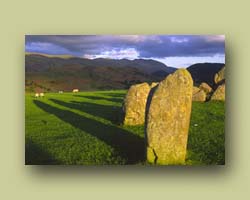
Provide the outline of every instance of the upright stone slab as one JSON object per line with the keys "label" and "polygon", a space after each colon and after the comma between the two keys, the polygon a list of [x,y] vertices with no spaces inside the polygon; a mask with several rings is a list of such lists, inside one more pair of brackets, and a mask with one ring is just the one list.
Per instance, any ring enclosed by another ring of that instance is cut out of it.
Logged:
{"label": "upright stone slab", "polygon": [[159,164],[166,165],[183,164],[185,162],[187,143],[190,118],[192,101],[193,83],[192,77],[188,71],[184,69],[178,69],[175,73],[171,74],[164,79],[158,86],[158,87],[154,93],[150,104],[149,111],[147,118],[146,136],[147,140],[147,159],[149,163]]}
{"label": "upright stone slab", "polygon": [[130,89],[129,89],[124,102],[124,110],[125,114],[124,119],[124,125],[139,125],[144,124],[145,120],[145,116],[146,104],[148,95],[151,88],[150,87],[147,83],[143,83],[141,84],[137,84],[130,87]]}

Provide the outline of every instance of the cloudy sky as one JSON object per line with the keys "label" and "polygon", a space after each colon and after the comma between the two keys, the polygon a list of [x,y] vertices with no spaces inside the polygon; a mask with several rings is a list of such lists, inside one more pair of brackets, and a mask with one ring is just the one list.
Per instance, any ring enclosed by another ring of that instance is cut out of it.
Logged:
{"label": "cloudy sky", "polygon": [[162,62],[169,66],[178,67],[187,67],[195,63],[213,62],[214,63],[225,63],[225,39],[224,35],[26,35],[25,42],[25,48],[26,52],[32,52],[50,54],[65,54],[92,59],[96,58],[129,59],[136,59],[140,58],[147,59],[154,59]]}

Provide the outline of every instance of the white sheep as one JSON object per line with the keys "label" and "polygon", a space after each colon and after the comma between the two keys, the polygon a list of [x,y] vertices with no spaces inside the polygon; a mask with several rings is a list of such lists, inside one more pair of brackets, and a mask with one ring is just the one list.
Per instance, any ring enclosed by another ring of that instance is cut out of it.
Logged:
{"label": "white sheep", "polygon": [[62,91],[57,92],[60,94],[64,92]]}
{"label": "white sheep", "polygon": [[39,93],[35,93],[35,97],[38,98],[39,97]]}
{"label": "white sheep", "polygon": [[40,97],[44,97],[44,93],[40,93],[39,95]]}
{"label": "white sheep", "polygon": [[75,93],[79,92],[79,89],[73,89],[73,91],[71,92]]}

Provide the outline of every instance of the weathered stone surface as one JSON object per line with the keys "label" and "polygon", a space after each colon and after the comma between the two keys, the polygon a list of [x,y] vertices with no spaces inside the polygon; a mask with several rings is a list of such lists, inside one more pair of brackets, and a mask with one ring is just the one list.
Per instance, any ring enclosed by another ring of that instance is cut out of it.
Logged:
{"label": "weathered stone surface", "polygon": [[214,80],[216,84],[218,84],[225,80],[225,67],[223,67],[219,72],[215,74]]}
{"label": "weathered stone surface", "polygon": [[199,92],[200,90],[198,87],[194,86],[193,87],[193,95]]}
{"label": "weathered stone surface", "polygon": [[223,84],[218,86],[218,87],[213,94],[211,98],[211,100],[216,100],[225,101],[225,83]]}
{"label": "weathered stone surface", "polygon": [[158,82],[152,82],[150,86],[152,88],[158,85],[160,83]]}
{"label": "weathered stone surface", "polygon": [[193,94],[192,100],[195,101],[203,102],[206,101],[206,94],[203,90],[199,90],[197,93]]}
{"label": "weathered stone surface", "polygon": [[151,88],[150,87],[147,83],[143,83],[141,84],[137,84],[130,87],[130,89],[129,89],[124,102],[124,113],[125,111],[124,124],[127,125],[139,125],[144,123],[145,121],[145,116],[146,104],[148,95]]}
{"label": "weathered stone surface", "polygon": [[147,118],[146,130],[147,146],[147,159],[149,163],[168,165],[177,164],[182,164],[185,162],[188,133],[190,118],[192,101],[193,83],[192,77],[188,71],[184,69],[178,69],[175,73],[171,74],[161,82],[156,89],[152,97]]}
{"label": "weathered stone surface", "polygon": [[202,90],[207,94],[211,92],[212,90],[212,88],[206,83],[204,82],[200,84],[199,89]]}

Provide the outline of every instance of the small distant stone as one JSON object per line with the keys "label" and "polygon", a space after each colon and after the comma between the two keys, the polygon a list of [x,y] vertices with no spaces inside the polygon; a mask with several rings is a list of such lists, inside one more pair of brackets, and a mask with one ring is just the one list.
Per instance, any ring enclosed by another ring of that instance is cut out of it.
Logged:
{"label": "small distant stone", "polygon": [[202,102],[206,101],[206,96],[207,96],[205,92],[203,90],[199,90],[197,93],[193,94],[192,100],[195,101]]}
{"label": "small distant stone", "polygon": [[206,83],[204,82],[200,84],[199,89],[202,90],[207,94],[211,92],[212,90],[212,88]]}
{"label": "small distant stone", "polygon": [[211,100],[214,100],[225,101],[225,83],[223,84],[218,86],[218,87],[213,94],[211,98]]}
{"label": "small distant stone", "polygon": [[194,86],[193,87],[193,95],[199,92],[200,90],[198,87]]}
{"label": "small distant stone", "polygon": [[216,84],[220,84],[221,82],[225,81],[225,65],[219,72],[215,74],[214,81]]}

